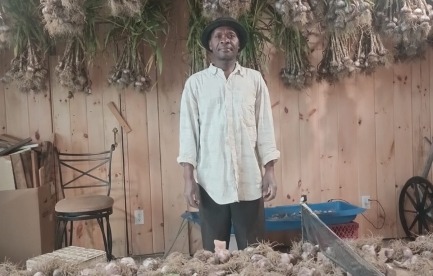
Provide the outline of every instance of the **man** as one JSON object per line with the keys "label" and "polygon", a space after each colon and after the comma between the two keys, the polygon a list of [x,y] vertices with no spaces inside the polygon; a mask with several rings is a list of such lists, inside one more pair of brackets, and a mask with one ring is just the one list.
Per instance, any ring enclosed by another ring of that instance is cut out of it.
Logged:
{"label": "man", "polygon": [[[184,168],[185,189],[184,194],[188,205],[199,209],[203,246],[205,250],[214,251],[214,240],[226,241],[227,249],[229,244],[231,228],[233,226],[238,248],[241,250],[252,244],[262,241],[264,233],[264,201],[275,199],[276,187],[274,172],[274,164],[280,154],[276,148],[271,107],[268,90],[260,72],[240,66],[237,61],[237,54],[246,46],[248,35],[243,26],[232,18],[218,18],[209,24],[204,30],[201,37],[201,43],[211,54],[211,64],[208,68],[193,75],[186,81],[181,101],[180,124],[180,153],[177,160]],[[262,178],[261,166],[264,166],[264,174]],[[196,170],[197,182],[194,175]]]}

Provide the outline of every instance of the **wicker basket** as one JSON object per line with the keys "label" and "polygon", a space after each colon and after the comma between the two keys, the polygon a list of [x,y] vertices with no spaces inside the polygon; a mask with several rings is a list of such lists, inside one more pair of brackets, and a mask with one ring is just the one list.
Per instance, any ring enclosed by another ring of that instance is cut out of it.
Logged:
{"label": "wicker basket", "polygon": [[331,225],[329,227],[339,238],[344,239],[356,239],[358,238],[358,234],[359,224],[353,221],[348,223],[343,224]]}

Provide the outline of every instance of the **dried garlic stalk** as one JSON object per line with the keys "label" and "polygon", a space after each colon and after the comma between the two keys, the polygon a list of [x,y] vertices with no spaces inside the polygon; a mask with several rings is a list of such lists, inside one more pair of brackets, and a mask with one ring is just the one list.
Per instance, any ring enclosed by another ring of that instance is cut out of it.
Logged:
{"label": "dried garlic stalk", "polygon": [[86,22],[85,12],[83,8],[85,0],[41,0],[43,18],[44,18],[45,27],[51,36],[59,36],[66,35],[70,36],[77,35],[81,35]]}
{"label": "dried garlic stalk", "polygon": [[290,26],[296,27],[300,29],[304,29],[304,27],[310,25],[313,20],[313,15],[309,3],[305,0],[277,0],[274,5],[277,12],[281,15],[283,22],[286,27],[292,27]]}
{"label": "dried garlic stalk", "polygon": [[252,0],[203,0],[203,16],[209,19],[213,20],[219,17],[224,16],[229,16],[235,18],[239,18],[243,14],[249,11],[251,7]]}
{"label": "dried garlic stalk", "polygon": [[323,58],[318,66],[318,80],[325,80],[329,82],[329,83],[333,83],[347,76],[351,75],[355,70],[355,66],[350,54],[351,52],[352,37],[346,34],[338,33],[334,32],[329,34],[327,38],[328,41],[324,50]]}
{"label": "dried garlic stalk", "polygon": [[402,60],[419,56],[424,53],[424,48],[427,38],[432,26],[433,10],[431,5],[427,4],[426,0],[388,0],[384,1],[378,1],[376,6],[377,14],[377,24],[382,33],[393,40],[396,49],[395,58],[398,60]]}
{"label": "dried garlic stalk", "polygon": [[87,66],[84,51],[83,45],[79,39],[75,37],[75,38],[68,39],[63,57],[55,69],[61,85],[66,88],[71,90],[71,92],[81,91],[90,94],[91,90],[90,88],[91,84],[87,70]]}
{"label": "dried garlic stalk", "polygon": [[114,16],[120,16],[135,17],[140,15],[144,6],[146,5],[147,1],[148,0],[109,0],[109,5],[111,9],[111,14]]}

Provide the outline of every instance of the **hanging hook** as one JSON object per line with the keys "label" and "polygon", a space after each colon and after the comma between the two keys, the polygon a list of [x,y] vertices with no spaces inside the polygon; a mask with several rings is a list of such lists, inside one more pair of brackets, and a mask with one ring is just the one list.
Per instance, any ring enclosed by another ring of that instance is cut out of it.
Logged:
{"label": "hanging hook", "polygon": [[118,144],[117,142],[117,138],[118,130],[115,126],[112,131],[113,131],[114,139],[114,145],[116,148]]}

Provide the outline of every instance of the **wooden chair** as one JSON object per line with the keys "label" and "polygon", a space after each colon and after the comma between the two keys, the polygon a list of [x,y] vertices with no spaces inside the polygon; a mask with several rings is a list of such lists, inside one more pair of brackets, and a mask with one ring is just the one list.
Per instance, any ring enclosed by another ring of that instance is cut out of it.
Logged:
{"label": "wooden chair", "polygon": [[[108,261],[112,260],[112,236],[109,218],[113,211],[114,200],[110,197],[111,183],[111,172],[112,154],[116,146],[112,144],[110,150],[98,153],[85,153],[75,154],[56,151],[58,161],[60,184],[63,199],[57,202],[55,208],[55,212],[57,221],[56,226],[56,249],[61,248],[63,241],[65,246],[72,245],[73,229],[73,222],[78,221],[96,219],[101,229],[106,255]],[[66,190],[75,190],[73,195],[69,192],[65,193]],[[69,222],[69,243],[68,240],[67,225]],[[106,228],[104,228],[104,217],[106,224]]]}

